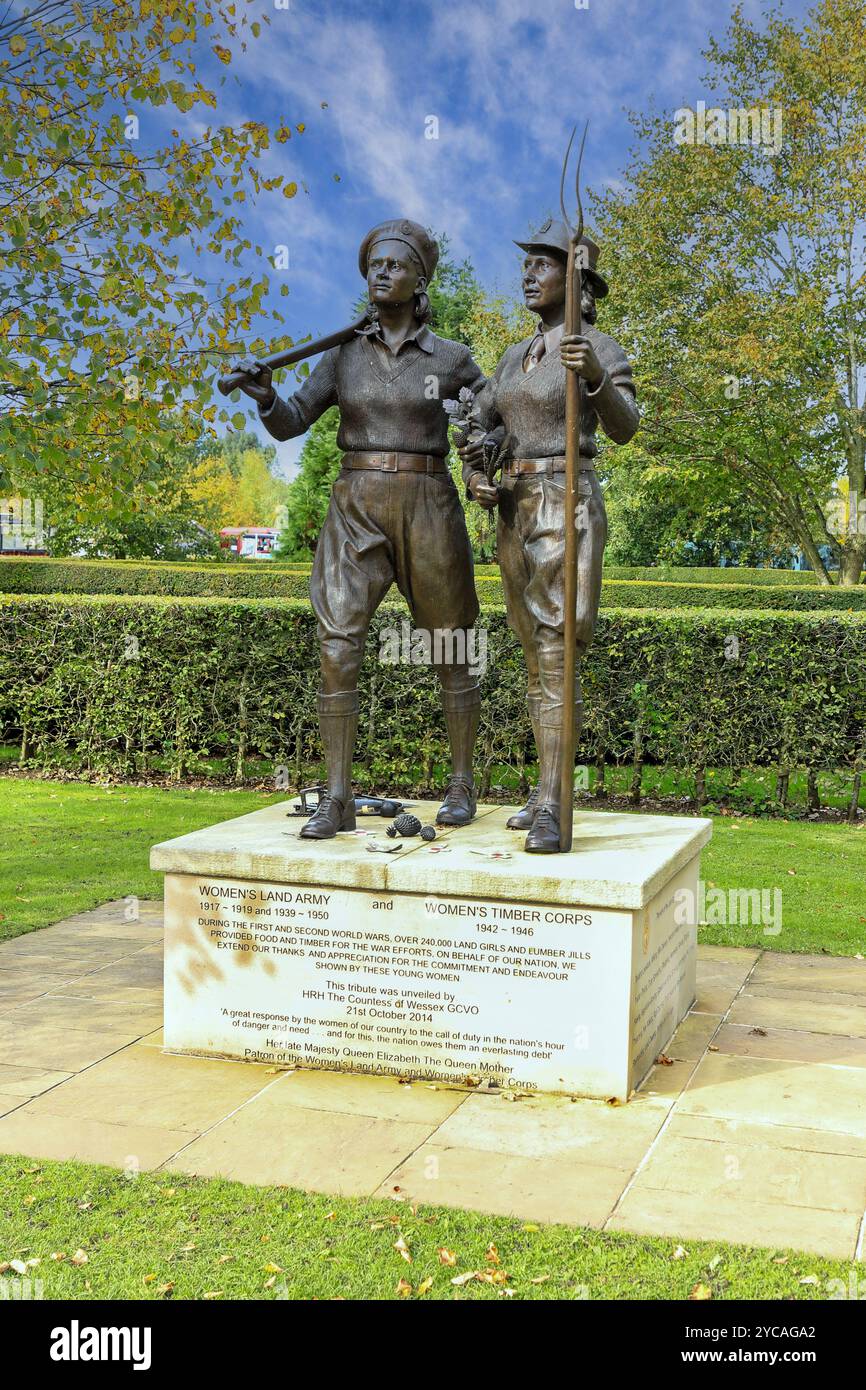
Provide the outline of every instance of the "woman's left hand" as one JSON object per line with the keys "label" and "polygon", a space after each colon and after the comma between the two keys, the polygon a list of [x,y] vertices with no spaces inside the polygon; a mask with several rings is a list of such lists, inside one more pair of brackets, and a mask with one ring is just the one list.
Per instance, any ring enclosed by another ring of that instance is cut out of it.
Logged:
{"label": "woman's left hand", "polygon": [[573,371],[586,380],[593,390],[601,383],[604,370],[589,339],[582,335],[569,334],[561,336],[560,351],[561,360],[566,369]]}

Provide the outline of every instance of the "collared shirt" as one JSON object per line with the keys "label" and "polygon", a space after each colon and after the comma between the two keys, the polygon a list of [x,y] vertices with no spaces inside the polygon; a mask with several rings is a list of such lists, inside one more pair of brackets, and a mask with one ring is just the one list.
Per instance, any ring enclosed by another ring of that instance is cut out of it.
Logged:
{"label": "collared shirt", "polygon": [[323,354],[313,371],[298,391],[284,401],[278,396],[268,409],[259,408],[260,417],[273,438],[284,440],[300,435],[331,406],[338,405],[341,419],[336,443],[344,451],[370,451],[424,453],[444,458],[449,451],[448,420],[441,402],[457,398],[463,386],[480,393],[486,381],[466,345],[436,336],[426,324],[419,324],[394,354],[383,341],[377,324],[358,330],[350,341]]}
{"label": "collared shirt", "polygon": [[[560,324],[548,330],[544,329],[543,321],[539,321],[535,335],[526,350],[523,360],[523,370],[527,372],[533,370],[544,356],[558,353],[559,347],[564,331],[564,324]],[[542,341],[544,346],[543,354],[537,351]]]}

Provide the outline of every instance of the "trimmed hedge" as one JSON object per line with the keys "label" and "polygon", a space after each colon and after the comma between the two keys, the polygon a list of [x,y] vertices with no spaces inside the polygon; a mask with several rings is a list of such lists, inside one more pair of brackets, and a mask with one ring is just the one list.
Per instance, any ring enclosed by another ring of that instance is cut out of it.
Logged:
{"label": "trimmed hedge", "polygon": [[[156,756],[179,778],[220,756],[241,776],[245,759],[260,757],[288,767],[291,781],[299,782],[319,756],[316,728],[317,650],[314,617],[304,601],[82,596],[16,596],[0,598],[0,741],[20,743],[22,756],[39,764],[127,774],[144,771]],[[866,617],[838,614],[705,610],[637,610],[605,609],[583,671],[587,718],[580,751],[584,761],[651,761],[685,769],[765,765],[852,768],[862,767],[866,742]],[[386,604],[375,617],[362,678],[362,721],[358,744],[358,776],[367,786],[400,787],[430,776],[447,748],[434,675],[415,665],[387,665],[375,659],[382,629],[402,622],[404,609]],[[532,752],[524,700],[525,678],[522,654],[499,606],[485,609],[488,656],[477,764],[486,779],[498,763],[521,770]]]}
{"label": "trimmed hedge", "polygon": [[[0,562],[0,591],[8,593],[52,593],[113,594],[250,598],[308,598],[309,566],[282,567],[268,562],[205,565],[157,562],[14,559]],[[659,578],[619,579],[605,569],[601,605],[643,608],[694,607],[755,608],[854,612],[866,610],[866,585],[851,589],[825,588],[815,585],[676,582]],[[479,597],[483,604],[504,602],[498,568],[486,566],[475,571]]]}

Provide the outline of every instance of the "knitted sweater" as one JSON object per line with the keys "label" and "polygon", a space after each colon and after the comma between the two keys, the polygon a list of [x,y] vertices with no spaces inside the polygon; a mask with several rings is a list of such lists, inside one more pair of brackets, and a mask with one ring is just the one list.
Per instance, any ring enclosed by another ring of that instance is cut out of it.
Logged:
{"label": "knitted sweater", "polygon": [[445,457],[449,451],[448,420],[441,401],[457,397],[462,386],[480,392],[485,380],[466,345],[437,337],[423,324],[402,346],[396,355],[375,340],[377,329],[360,330],[354,339],[325,353],[300,389],[285,401],[277,397],[268,409],[259,408],[260,417],[274,439],[285,440],[303,433],[330,406],[337,405],[341,411],[337,445],[344,451],[406,452]]}
{"label": "knitted sweater", "polygon": [[[566,371],[557,352],[546,354],[530,372],[523,371],[523,359],[532,340],[528,338],[508,348],[476,402],[479,417],[488,432],[504,426],[504,447],[511,458],[535,458],[565,455],[565,421]],[[589,339],[605,371],[598,388],[592,390],[581,380],[581,420],[580,455],[593,458],[599,453],[595,435],[599,424],[615,443],[627,443],[640,424],[631,367],[620,345],[591,325],[584,325],[584,335]],[[466,482],[473,469],[466,468],[463,475]]]}

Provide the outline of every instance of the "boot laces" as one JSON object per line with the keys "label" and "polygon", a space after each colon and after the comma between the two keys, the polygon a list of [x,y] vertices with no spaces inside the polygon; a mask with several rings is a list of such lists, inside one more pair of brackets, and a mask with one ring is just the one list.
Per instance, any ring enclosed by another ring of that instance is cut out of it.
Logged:
{"label": "boot laces", "polygon": [[472,789],[472,781],[465,774],[453,774],[450,779],[444,797],[444,803],[449,805],[462,804]]}

